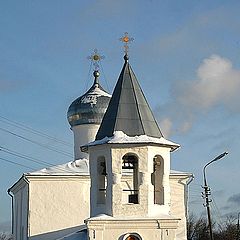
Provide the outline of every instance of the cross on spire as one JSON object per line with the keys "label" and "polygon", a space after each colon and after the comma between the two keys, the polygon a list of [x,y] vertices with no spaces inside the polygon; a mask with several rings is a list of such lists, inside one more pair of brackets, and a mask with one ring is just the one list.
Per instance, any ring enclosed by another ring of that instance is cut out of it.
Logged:
{"label": "cross on spire", "polygon": [[87,58],[93,63],[95,71],[99,70],[99,64],[100,60],[106,58],[103,56],[98,54],[98,50],[96,49],[95,48],[92,54],[93,55],[88,56]]}
{"label": "cross on spire", "polygon": [[125,32],[124,36],[119,39],[121,41],[124,43],[124,51],[126,55],[128,55],[129,49],[129,48],[128,44],[134,40],[135,39],[128,36],[128,32]]}

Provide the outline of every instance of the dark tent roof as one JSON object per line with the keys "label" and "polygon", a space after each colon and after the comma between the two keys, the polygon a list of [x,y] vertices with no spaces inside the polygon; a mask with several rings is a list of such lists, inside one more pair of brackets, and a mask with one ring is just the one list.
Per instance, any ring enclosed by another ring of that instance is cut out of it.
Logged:
{"label": "dark tent roof", "polygon": [[105,137],[109,137],[113,136],[114,131],[122,131],[129,136],[146,135],[153,137],[159,138],[163,136],[160,130],[148,104],[139,84],[135,75],[128,61],[128,56],[124,55],[125,63],[122,70],[116,85],[111,99],[108,107],[96,136],[96,140],[99,140]]}

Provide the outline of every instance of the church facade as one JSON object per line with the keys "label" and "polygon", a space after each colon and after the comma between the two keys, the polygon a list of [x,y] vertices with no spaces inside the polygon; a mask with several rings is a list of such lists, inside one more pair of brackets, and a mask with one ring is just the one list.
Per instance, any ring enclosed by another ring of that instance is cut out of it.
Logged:
{"label": "church facade", "polygon": [[171,160],[171,153],[179,148],[179,145],[164,138],[151,110],[135,75],[129,63],[129,58],[127,53],[124,57],[124,65],[111,97],[101,86],[99,82],[99,72],[95,69],[93,86],[82,96],[76,99],[70,106],[68,112],[68,120],[74,135],[74,146],[75,160],[68,163],[30,173],[25,174],[8,190],[13,196],[13,234],[17,240],[34,239],[67,239],[71,240],[80,239],[101,240],[106,239],[129,240],[152,240],[156,239],[167,240],[187,240],[186,228],[188,185],[193,177],[191,173],[186,173],[170,170]]}

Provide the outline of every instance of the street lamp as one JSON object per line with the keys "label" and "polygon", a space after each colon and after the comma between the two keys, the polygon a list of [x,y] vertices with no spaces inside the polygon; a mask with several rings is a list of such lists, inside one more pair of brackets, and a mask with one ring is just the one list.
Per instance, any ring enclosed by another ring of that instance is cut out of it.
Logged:
{"label": "street lamp", "polygon": [[224,152],[216,157],[205,165],[203,169],[204,187],[203,185],[204,191],[203,196],[204,196],[206,203],[205,205],[207,209],[207,213],[209,229],[210,240],[213,240],[213,236],[212,227],[210,211],[210,204],[211,200],[209,198],[210,194],[211,196],[210,188],[208,187],[206,175],[206,167],[210,165],[212,163],[221,159],[228,154],[228,152]]}

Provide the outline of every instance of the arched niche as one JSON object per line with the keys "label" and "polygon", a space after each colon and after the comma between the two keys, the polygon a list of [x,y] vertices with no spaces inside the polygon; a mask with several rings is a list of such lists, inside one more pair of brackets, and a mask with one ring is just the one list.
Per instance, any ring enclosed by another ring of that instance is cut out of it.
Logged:
{"label": "arched niche", "polygon": [[106,200],[106,195],[107,179],[106,162],[105,157],[103,156],[99,157],[98,156],[97,163],[97,176],[98,182],[97,180],[98,186],[97,203],[100,204],[105,204]]}
{"label": "arched niche", "polygon": [[155,155],[153,159],[153,167],[152,180],[152,184],[154,187],[154,204],[164,205],[164,189],[163,184],[164,166],[164,159],[159,155]]}
{"label": "arched niche", "polygon": [[128,174],[131,178],[130,182],[128,184],[128,188],[123,188],[123,195],[126,196],[127,194],[127,201],[124,203],[129,203],[138,204],[139,202],[138,198],[139,184],[139,179],[138,181],[139,175],[138,162],[138,157],[136,154],[132,153],[126,153],[122,158],[122,173]]}

